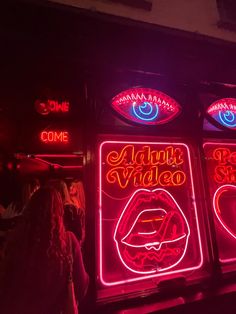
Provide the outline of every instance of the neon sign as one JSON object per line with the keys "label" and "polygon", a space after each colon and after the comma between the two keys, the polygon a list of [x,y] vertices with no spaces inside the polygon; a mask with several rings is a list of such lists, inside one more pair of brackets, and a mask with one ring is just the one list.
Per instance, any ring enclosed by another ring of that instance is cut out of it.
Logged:
{"label": "neon sign", "polygon": [[235,130],[236,128],[236,99],[234,98],[225,98],[220,100],[219,100],[210,105],[208,109],[207,108],[207,112],[209,115],[211,117],[218,123],[223,126],[230,129]]}
{"label": "neon sign", "polygon": [[110,286],[156,277],[190,271],[201,267],[203,260],[202,250],[196,206],[192,199],[195,199],[194,192],[190,154],[188,146],[181,143],[106,141],[100,144],[99,151],[99,241],[99,275],[100,281],[103,285]]}
{"label": "neon sign", "polygon": [[132,88],[127,90],[120,93],[113,98],[111,103],[114,110],[118,112],[121,116],[131,121],[142,124],[153,125],[161,124],[166,123],[170,121],[176,117],[180,112],[181,108],[179,104],[173,99],[169,96],[159,91],[153,89],[145,88]]}
{"label": "neon sign", "polygon": [[42,115],[47,115],[51,112],[56,113],[65,113],[69,112],[70,105],[68,101],[65,101],[59,102],[55,100],[49,99],[45,101],[37,100],[35,101],[35,105],[36,111]]}
{"label": "neon sign", "polygon": [[170,146],[167,147],[163,150],[151,150],[151,147],[147,145],[143,146],[141,150],[135,151],[134,145],[127,145],[119,152],[114,150],[109,153],[107,157],[107,164],[113,167],[107,172],[106,178],[109,183],[117,183],[120,187],[124,189],[130,184],[136,187],[163,186],[176,186],[184,184],[186,177],[185,173],[179,170],[173,171],[165,170],[167,171],[159,171],[159,165],[179,166],[184,162],[182,157],[183,153],[181,149]]}
{"label": "neon sign", "polygon": [[141,274],[151,274],[170,269],[180,263],[184,256],[188,245],[188,238],[190,234],[190,230],[187,219],[171,194],[163,189],[150,190],[140,189],[133,194],[126,205],[117,223],[114,236],[119,256],[124,266],[133,272]]}
{"label": "neon sign", "polygon": [[40,138],[41,142],[46,143],[62,143],[67,144],[69,141],[69,133],[66,131],[42,131],[40,134]]}
{"label": "neon sign", "polygon": [[228,148],[224,147],[219,147],[213,150],[213,159],[218,163],[215,167],[214,176],[215,181],[218,183],[236,183],[236,151],[232,151]]}
{"label": "neon sign", "polygon": [[212,209],[214,214],[219,257],[220,262],[223,264],[236,261],[235,247],[236,235],[236,221],[235,216],[236,194],[236,144],[232,143],[218,143],[208,142],[204,144],[204,150],[206,158],[207,174],[209,182],[209,190],[212,201]]}
{"label": "neon sign", "polygon": [[224,185],[220,187],[216,190],[216,191],[213,198],[213,205],[216,216],[223,227],[235,240],[236,238],[236,223],[235,218],[236,196],[236,186],[230,185]]}

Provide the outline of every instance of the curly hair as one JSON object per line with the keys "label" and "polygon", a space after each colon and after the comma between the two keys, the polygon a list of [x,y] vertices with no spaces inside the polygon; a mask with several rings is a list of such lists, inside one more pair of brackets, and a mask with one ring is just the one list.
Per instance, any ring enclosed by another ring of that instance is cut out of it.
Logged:
{"label": "curly hair", "polygon": [[63,215],[64,213],[62,200],[60,195],[54,188],[50,187],[42,187],[35,192],[31,198],[25,211],[26,227],[28,231],[29,243],[29,248],[31,249],[37,245],[37,250],[39,250],[49,258],[64,259],[67,254],[66,251],[66,247],[65,230],[63,220]]}

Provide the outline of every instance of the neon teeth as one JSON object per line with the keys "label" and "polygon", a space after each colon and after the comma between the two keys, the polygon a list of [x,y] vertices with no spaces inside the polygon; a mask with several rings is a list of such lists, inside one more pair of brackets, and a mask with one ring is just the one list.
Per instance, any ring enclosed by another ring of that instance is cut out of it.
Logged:
{"label": "neon teeth", "polygon": [[116,243],[118,254],[125,267],[134,272],[143,274],[166,270],[171,268],[178,264],[183,258],[187,248],[190,229],[186,218],[172,195],[164,189],[148,190],[141,189],[135,192],[127,204],[118,222],[115,230],[114,239]]}

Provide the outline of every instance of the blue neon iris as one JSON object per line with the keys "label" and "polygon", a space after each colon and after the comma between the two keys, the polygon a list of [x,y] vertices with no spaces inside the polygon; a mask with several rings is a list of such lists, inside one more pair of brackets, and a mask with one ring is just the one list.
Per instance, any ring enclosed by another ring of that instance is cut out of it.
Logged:
{"label": "blue neon iris", "polygon": [[236,118],[235,114],[231,111],[228,110],[224,112],[220,111],[219,112],[219,118],[222,124],[223,125],[227,127],[233,128],[236,127]]}
{"label": "blue neon iris", "polygon": [[142,104],[138,104],[138,105],[135,103],[134,102],[132,107],[134,115],[139,119],[145,121],[153,121],[158,115],[159,109],[157,104],[153,105],[148,102],[143,102]]}

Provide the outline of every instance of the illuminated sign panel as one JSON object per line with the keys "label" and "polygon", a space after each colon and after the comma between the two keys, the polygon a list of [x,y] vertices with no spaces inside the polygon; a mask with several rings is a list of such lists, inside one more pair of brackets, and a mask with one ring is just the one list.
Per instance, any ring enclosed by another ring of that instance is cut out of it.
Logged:
{"label": "illuminated sign panel", "polygon": [[210,105],[208,109],[207,110],[208,115],[221,125],[229,129],[236,130],[236,99],[234,98],[225,98],[217,101]]}
{"label": "illuminated sign panel", "polygon": [[99,274],[100,282],[104,285],[111,286],[144,279],[190,271],[201,267],[203,260],[198,220],[193,183],[190,155],[188,146],[182,143],[140,142],[105,141],[100,144],[99,151]]}
{"label": "illuminated sign panel", "polygon": [[212,143],[208,142],[204,144],[204,150],[206,159],[207,171],[209,182],[210,195],[212,202],[212,207],[214,216],[220,263],[224,263],[236,261],[236,254],[235,250],[236,240],[236,221],[235,217],[236,199],[236,144],[230,143]]}
{"label": "illuminated sign panel", "polygon": [[60,102],[56,100],[49,99],[45,101],[37,100],[35,102],[35,107],[36,111],[42,115],[47,115],[52,112],[53,113],[65,113],[69,112],[70,106],[69,102],[68,101],[64,101]]}
{"label": "illuminated sign panel", "polygon": [[115,96],[112,100],[112,105],[113,109],[119,113],[120,115],[128,120],[141,124],[152,125],[164,124],[175,118],[180,112],[181,108],[179,104],[173,99],[167,95],[159,91],[153,89],[145,88],[132,88],[122,92]]}

